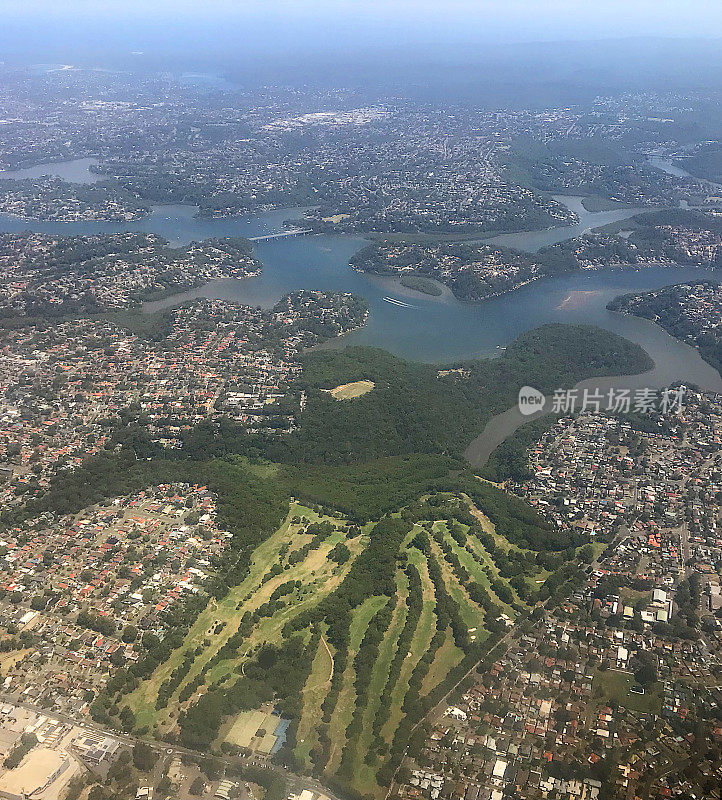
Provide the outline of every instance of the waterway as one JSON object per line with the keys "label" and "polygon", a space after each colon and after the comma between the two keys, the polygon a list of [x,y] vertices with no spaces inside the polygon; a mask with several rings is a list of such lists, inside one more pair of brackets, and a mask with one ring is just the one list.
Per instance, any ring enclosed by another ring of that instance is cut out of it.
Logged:
{"label": "waterway", "polygon": [[[594,378],[576,384],[577,396],[582,398],[584,389],[604,395],[611,389],[628,389],[632,392],[637,389],[647,388],[660,389],[680,380],[709,391],[722,392],[722,379],[717,371],[703,360],[696,349],[673,338],[654,323],[644,319],[608,312],[610,324],[605,326],[622,336],[641,345],[656,363],[649,372],[630,376],[614,376]],[[466,458],[475,467],[482,467],[497,446],[524,424],[550,412],[552,408],[551,398],[547,397],[543,411],[530,415],[523,415],[516,406],[492,418],[478,437],[471,442],[465,453]]]}
{"label": "waterway", "polygon": [[575,225],[519,233],[502,234],[485,241],[499,245],[530,252],[536,252],[543,248],[580,236],[595,228],[627,219],[650,208],[635,208],[626,206],[599,212],[590,212],[583,205],[584,197],[574,196],[555,195],[553,198],[577,214],[579,222]]}
{"label": "waterway", "polygon": [[198,208],[192,205],[178,204],[153,205],[150,215],[128,222],[88,221],[75,222],[39,221],[0,214],[0,232],[20,232],[28,230],[56,235],[81,235],[110,234],[131,231],[160,234],[173,245],[177,246],[209,238],[234,236],[255,237],[282,231],[284,219],[301,217],[306,209],[283,209],[264,213],[228,218],[202,218],[197,216]]}
{"label": "waterway", "polygon": [[[594,387],[660,387],[676,380],[691,382],[711,391],[722,391],[722,379],[693,349],[669,337],[661,328],[647,321],[608,312],[605,305],[615,296],[709,276],[705,271],[687,267],[658,267],[639,270],[586,271],[536,281],[509,294],[477,304],[461,303],[447,289],[437,298],[402,287],[396,279],[361,274],[349,269],[349,258],[366,243],[359,237],[336,235],[307,235],[258,242],[256,248],[265,268],[257,278],[214,281],[198,289],[144,306],[149,313],[197,297],[212,297],[271,308],[288,291],[307,289],[353,292],[365,298],[371,310],[367,326],[327,345],[331,347],[367,345],[380,347],[405,358],[435,363],[501,355],[505,346],[526,330],[551,322],[592,324],[609,329],[643,346],[655,362],[655,369],[643,376],[621,377],[593,381]],[[89,234],[132,230],[158,233],[176,245],[211,237],[240,235],[250,237],[283,231],[283,221],[300,217],[304,209],[289,209],[228,219],[199,219],[193,206],[168,205],[155,207],[149,217],[129,223],[41,223],[0,216],[0,231],[36,230],[57,234]],[[633,216],[635,208],[593,213],[583,209],[580,198],[561,198],[580,215],[580,224],[557,230],[504,235],[503,244],[530,251],[577,235],[587,229]],[[493,421],[468,451],[472,463],[482,463],[494,447],[525,420],[513,410]]]}
{"label": "waterway", "polygon": [[672,176],[683,178],[689,178],[707,185],[713,191],[717,192],[722,190],[722,184],[694,176],[684,169],[676,164],[673,159],[655,156],[653,156],[647,159],[648,164]]}
{"label": "waterway", "polygon": [[94,173],[91,168],[99,163],[95,158],[82,158],[60,162],[43,164],[17,170],[0,170],[0,179],[21,179],[38,178],[48,176],[61,179],[68,182],[87,184],[102,181],[104,176]]}

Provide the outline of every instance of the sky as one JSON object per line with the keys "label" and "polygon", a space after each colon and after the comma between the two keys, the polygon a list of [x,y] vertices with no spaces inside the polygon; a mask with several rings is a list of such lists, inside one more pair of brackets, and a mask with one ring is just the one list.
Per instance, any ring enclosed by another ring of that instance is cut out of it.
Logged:
{"label": "sky", "polygon": [[361,37],[385,30],[403,31],[418,37],[475,37],[486,40],[527,41],[616,37],[625,35],[697,37],[722,37],[722,1],[711,0],[61,0],[0,0],[0,19],[11,25],[31,20],[36,24],[74,21],[79,24],[114,21],[119,24],[162,22],[175,26],[191,21],[206,27],[245,23],[255,30],[263,26],[285,28],[301,23],[300,33],[309,36],[335,30],[344,36],[354,32]]}

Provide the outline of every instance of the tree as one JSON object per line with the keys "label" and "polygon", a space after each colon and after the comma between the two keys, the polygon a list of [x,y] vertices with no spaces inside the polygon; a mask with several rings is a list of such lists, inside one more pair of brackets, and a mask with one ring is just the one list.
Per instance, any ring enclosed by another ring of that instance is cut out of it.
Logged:
{"label": "tree", "polygon": [[76,800],[82,793],[86,785],[86,780],[84,776],[76,776],[70,780],[66,789],[65,800]]}
{"label": "tree", "polygon": [[165,798],[169,796],[171,792],[172,786],[170,779],[166,774],[161,779],[156,787],[156,795],[160,798]]}
{"label": "tree", "polygon": [[146,772],[152,770],[157,760],[157,756],[153,749],[147,744],[143,742],[137,742],[133,750],[133,763],[137,770]]}
{"label": "tree", "polygon": [[636,681],[642,686],[646,687],[656,682],[657,678],[657,667],[655,657],[650,653],[640,650],[635,657],[634,666],[634,676]]}
{"label": "tree", "polygon": [[138,635],[138,631],[136,626],[132,625],[127,625],[124,629],[122,634],[122,638],[123,642],[127,643],[131,643],[135,641]]}
{"label": "tree", "polygon": [[334,561],[340,565],[345,564],[351,556],[351,553],[348,547],[342,543],[338,543],[329,553],[329,559]]}
{"label": "tree", "polygon": [[125,706],[121,710],[119,717],[121,724],[124,731],[128,732],[132,730],[135,724],[135,717],[132,711],[129,707]]}

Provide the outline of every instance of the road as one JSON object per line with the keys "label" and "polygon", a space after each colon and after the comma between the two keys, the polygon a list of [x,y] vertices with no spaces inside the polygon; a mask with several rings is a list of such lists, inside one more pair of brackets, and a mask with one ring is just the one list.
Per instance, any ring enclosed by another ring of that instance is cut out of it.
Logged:
{"label": "road", "polygon": [[[186,756],[198,761],[209,755],[195,750],[150,739],[138,737],[112,730],[108,730],[87,720],[81,720],[67,714],[46,709],[19,699],[17,695],[0,693],[0,701],[66,724],[72,725],[88,733],[111,737],[131,747],[140,742],[147,744],[161,756],[180,757]],[[287,793],[300,793],[304,788],[325,795],[333,800],[338,800],[323,784],[313,778],[295,774],[284,768],[258,757],[247,757],[219,755],[213,756],[214,760],[228,766],[260,766],[283,776],[287,783]]]}
{"label": "road", "polygon": [[[440,708],[447,704],[448,697],[455,692],[464,680],[477,670],[480,663],[487,658],[498,648],[507,641],[512,638],[516,631],[516,627],[512,627],[507,632],[497,643],[484,654],[482,658],[471,667],[444,695],[435,706],[430,709],[412,728],[409,735],[409,740],[418,728],[427,720],[440,710]],[[403,763],[403,758],[395,772],[386,795],[387,799],[393,795],[395,787],[397,774]],[[406,756],[407,748],[404,752],[404,757]]]}
{"label": "road", "polygon": [[335,664],[333,656],[327,643],[324,637],[321,635],[320,639],[325,648],[331,662],[331,668],[329,677],[327,682],[329,686],[333,680]]}
{"label": "road", "polygon": [[257,242],[283,238],[312,233],[312,229],[304,229],[296,228],[272,234],[269,234],[252,237],[248,237],[248,241]]}
{"label": "road", "polygon": [[680,534],[683,564],[684,574],[687,579],[690,576],[693,570],[689,564],[691,557],[688,526],[686,523],[681,526]]}

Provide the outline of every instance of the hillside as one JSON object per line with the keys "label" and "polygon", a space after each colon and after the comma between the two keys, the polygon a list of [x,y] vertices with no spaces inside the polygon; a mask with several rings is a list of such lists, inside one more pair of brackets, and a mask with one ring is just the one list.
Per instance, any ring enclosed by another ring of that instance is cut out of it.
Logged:
{"label": "hillside", "polygon": [[550,553],[545,548],[570,544],[552,539],[554,532],[535,514],[497,490],[470,479],[469,493],[441,493],[418,499],[396,514],[360,527],[337,515],[293,502],[282,525],[253,551],[245,577],[202,611],[177,646],[141,681],[126,674],[118,711],[122,719],[131,711],[135,729],[195,748],[226,753],[261,752],[271,730],[255,736],[254,720],[269,700],[290,724],[280,757],[300,771],[311,771],[342,791],[380,798],[402,754],[411,725],[539,598],[547,595],[546,577],[576,554],[574,547]]}
{"label": "hillside", "polygon": [[[96,721],[209,753],[265,753],[298,771],[311,772],[344,796],[383,797],[415,725],[535,603],[572,586],[588,553],[585,537],[557,530],[523,502],[471,474],[460,453],[491,415],[514,404],[519,388],[528,383],[548,392],[594,375],[642,371],[651,363],[642,349],[604,330],[556,325],[525,333],[499,358],[438,367],[407,362],[377,350],[358,348],[306,354],[296,390],[306,392],[306,409],[291,435],[250,435],[226,421],[200,424],[186,433],[180,451],[157,450],[132,422],[115,429],[107,449],[53,483],[23,513],[69,513],[154,484],[181,480],[204,485],[216,498],[219,525],[228,535],[228,547],[205,567],[211,570],[200,591],[170,606],[165,617],[166,636],[143,633],[138,661],[120,666],[91,706]],[[367,394],[339,401],[325,390],[362,380],[374,382]]]}

